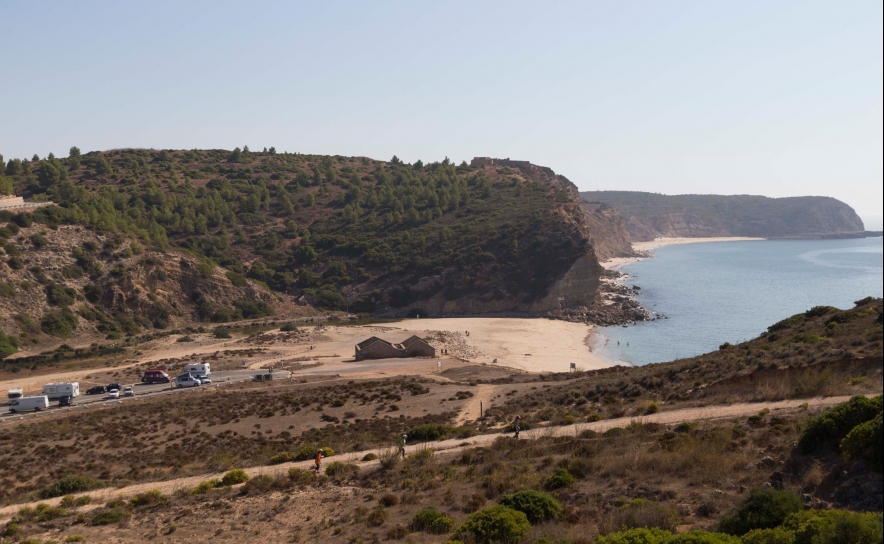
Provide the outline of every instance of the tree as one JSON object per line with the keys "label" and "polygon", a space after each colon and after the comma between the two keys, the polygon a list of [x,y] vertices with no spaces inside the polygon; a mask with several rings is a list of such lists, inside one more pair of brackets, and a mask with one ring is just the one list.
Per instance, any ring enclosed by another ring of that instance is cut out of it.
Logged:
{"label": "tree", "polygon": [[52,162],[46,161],[41,162],[37,172],[37,178],[43,188],[49,188],[59,183],[62,179],[62,175]]}
{"label": "tree", "polygon": [[78,147],[74,146],[70,148],[69,152],[69,156],[72,157],[78,157],[82,154],[81,153]]}
{"label": "tree", "polygon": [[51,152],[50,152],[47,157],[48,160],[54,160],[55,158],[54,154]]}
{"label": "tree", "polygon": [[32,162],[36,162],[40,161],[40,160],[39,156],[35,153],[32,158]]}
{"label": "tree", "polygon": [[246,145],[245,145],[242,150],[243,153],[249,153],[249,147]]}
{"label": "tree", "polygon": [[271,146],[269,149],[269,154],[276,154],[276,150],[275,147]]}
{"label": "tree", "polygon": [[23,173],[23,168],[21,160],[17,159],[10,159],[7,164],[6,169],[6,175],[19,175]]}
{"label": "tree", "polygon": [[0,175],[0,195],[5,194],[14,194],[14,188],[13,184],[12,179],[3,175]]}
{"label": "tree", "polygon": [[228,158],[228,162],[240,162],[241,157],[241,153],[242,153],[239,147],[236,147],[231,153]]}

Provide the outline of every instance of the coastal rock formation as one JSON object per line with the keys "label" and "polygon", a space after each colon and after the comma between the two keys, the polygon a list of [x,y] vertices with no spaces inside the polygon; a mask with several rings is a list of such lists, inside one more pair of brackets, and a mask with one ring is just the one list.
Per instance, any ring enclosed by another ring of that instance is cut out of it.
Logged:
{"label": "coastal rock formation", "polygon": [[584,202],[584,207],[587,211],[586,220],[591,239],[590,240],[598,258],[603,261],[613,258],[637,256],[632,247],[630,235],[626,226],[626,222],[617,209],[610,205],[599,202]]}
{"label": "coastal rock formation", "polygon": [[649,241],[659,237],[699,237],[738,236],[776,238],[815,238],[835,236],[859,235],[865,231],[862,221],[850,206],[833,198],[812,196],[804,197],[774,198],[749,195],[665,195],[653,193],[624,191],[590,191],[580,193],[585,202],[600,202],[615,207],[623,216],[632,241]]}

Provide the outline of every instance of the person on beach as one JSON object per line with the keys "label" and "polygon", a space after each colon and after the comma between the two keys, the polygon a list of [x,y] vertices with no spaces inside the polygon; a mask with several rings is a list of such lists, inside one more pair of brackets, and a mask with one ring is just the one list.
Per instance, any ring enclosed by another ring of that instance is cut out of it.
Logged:
{"label": "person on beach", "polygon": [[514,438],[517,439],[519,438],[520,428],[520,424],[521,416],[517,415],[514,420],[513,424],[514,432]]}
{"label": "person on beach", "polygon": [[315,460],[314,458],[315,465],[315,469],[314,469],[317,474],[319,473],[321,466],[321,461],[324,455],[323,449],[319,449],[315,455]]}
{"label": "person on beach", "polygon": [[404,460],[406,456],[406,454],[405,450],[407,441],[407,436],[408,435],[404,434],[400,437],[398,444],[399,452],[401,455]]}

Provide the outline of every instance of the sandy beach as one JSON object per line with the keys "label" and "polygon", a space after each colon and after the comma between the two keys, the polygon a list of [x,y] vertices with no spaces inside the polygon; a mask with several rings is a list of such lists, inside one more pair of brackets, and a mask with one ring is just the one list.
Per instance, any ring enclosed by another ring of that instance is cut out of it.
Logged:
{"label": "sandy beach", "polygon": [[[740,237],[673,237],[671,238],[657,238],[653,241],[639,242],[632,243],[633,249],[638,252],[642,252],[646,253],[658,248],[673,245],[720,242],[753,241],[762,241],[766,238]],[[614,258],[599,263],[605,268],[610,270],[617,269],[625,265],[638,261],[646,257],[627,257],[623,258]]]}

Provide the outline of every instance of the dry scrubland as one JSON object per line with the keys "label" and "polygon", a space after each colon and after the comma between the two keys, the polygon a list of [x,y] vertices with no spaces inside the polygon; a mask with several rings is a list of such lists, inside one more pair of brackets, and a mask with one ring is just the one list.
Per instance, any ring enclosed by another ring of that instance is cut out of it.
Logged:
{"label": "dry scrubland", "polygon": [[[489,508],[511,493],[528,489],[550,494],[562,507],[553,520],[532,523],[522,541],[589,543],[597,535],[632,526],[684,530],[717,527],[723,515],[747,500],[749,490],[766,484],[805,495],[808,506],[837,501],[857,507],[880,493],[881,475],[859,453],[847,461],[835,438],[807,451],[796,447],[815,412],[812,398],[822,395],[882,394],[882,300],[865,299],[848,311],[817,307],[772,326],[765,336],[700,357],[642,368],[616,368],[571,374],[530,375],[489,367],[465,367],[447,371],[436,381],[417,378],[334,380],[327,383],[249,384],[168,399],[144,400],[132,407],[115,407],[11,423],[2,427],[0,464],[6,501],[30,500],[100,485],[146,484],[186,476],[301,459],[320,445],[334,450],[320,476],[282,467],[277,476],[257,476],[243,484],[235,472],[224,482],[187,485],[174,492],[146,493],[106,502],[65,499],[65,507],[47,506],[14,514],[15,537],[61,541],[75,534],[93,540],[355,542],[446,542],[471,513]],[[760,411],[746,418],[668,425],[641,422],[605,431],[515,440],[503,436],[490,445],[432,452],[435,438],[468,438],[479,433],[500,433],[518,412],[524,416],[523,428],[539,428],[702,406],[711,411],[726,404],[786,398],[807,399],[810,405],[775,413]],[[422,445],[401,462],[390,451],[376,460],[351,453],[391,445],[403,430]],[[480,398],[487,399],[485,418],[454,425]],[[414,517],[427,506],[438,509],[441,521]],[[62,480],[67,476],[84,476],[92,480]]]}

